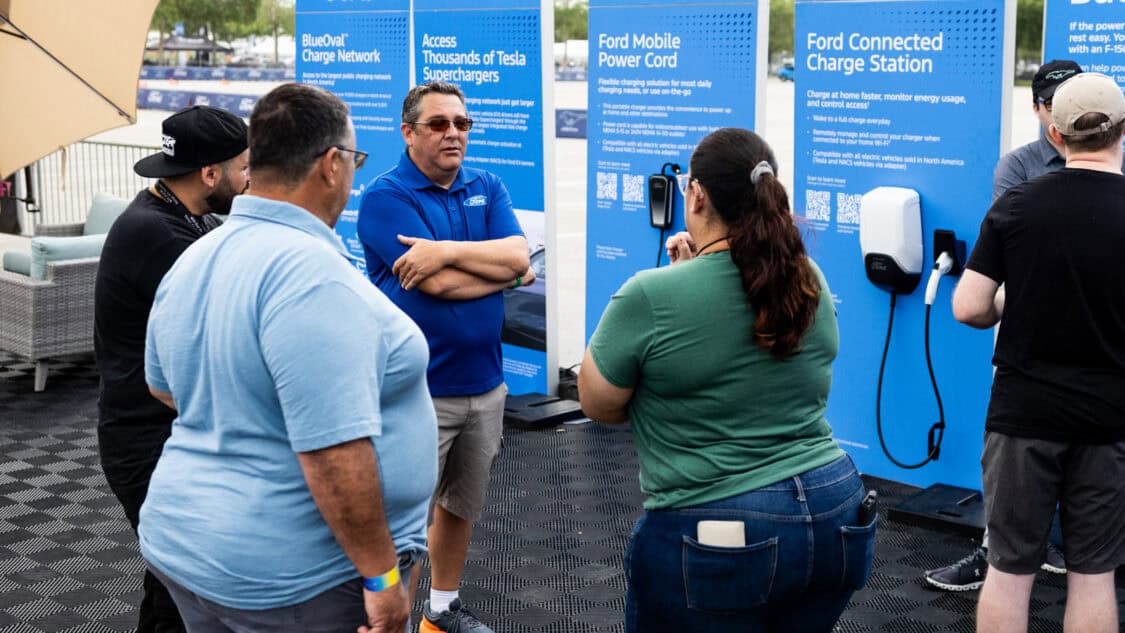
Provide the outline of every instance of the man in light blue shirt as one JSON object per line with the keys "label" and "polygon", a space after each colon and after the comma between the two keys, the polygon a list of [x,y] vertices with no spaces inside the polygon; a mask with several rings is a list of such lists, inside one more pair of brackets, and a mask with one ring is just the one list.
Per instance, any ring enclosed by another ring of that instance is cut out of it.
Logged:
{"label": "man in light blue shirt", "polygon": [[140,513],[140,544],[145,561],[168,586],[190,632],[263,631],[355,631],[400,632],[409,624],[410,598],[398,576],[409,573],[413,554],[424,552],[427,510],[437,474],[436,421],[425,378],[429,353],[418,327],[357,271],[332,228],[349,198],[353,176],[366,155],[355,148],[355,134],[342,101],[319,88],[286,83],[260,99],[251,116],[250,154],[254,184],[250,194],[236,198],[229,222],[189,248],[160,284],[149,322],[145,372],[152,394],[179,411]]}

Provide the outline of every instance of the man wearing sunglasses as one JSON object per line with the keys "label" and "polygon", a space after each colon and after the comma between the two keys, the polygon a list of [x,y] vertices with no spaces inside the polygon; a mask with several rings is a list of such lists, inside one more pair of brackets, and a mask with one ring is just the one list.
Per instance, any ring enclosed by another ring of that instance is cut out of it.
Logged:
{"label": "man wearing sunglasses", "polygon": [[463,92],[454,84],[436,82],[416,85],[403,101],[401,130],[406,148],[397,166],[372,181],[361,199],[357,232],[363,244],[369,278],[394,302],[417,322],[431,347],[427,377],[439,424],[438,478],[428,536],[431,564],[431,592],[423,610],[422,633],[492,633],[490,629],[462,607],[458,592],[474,521],[479,517],[487,488],[489,469],[499,451],[507,390],[503,382],[500,337],[503,320],[503,289],[533,283],[527,245],[506,188],[495,174],[462,165],[472,121],[467,114]]}

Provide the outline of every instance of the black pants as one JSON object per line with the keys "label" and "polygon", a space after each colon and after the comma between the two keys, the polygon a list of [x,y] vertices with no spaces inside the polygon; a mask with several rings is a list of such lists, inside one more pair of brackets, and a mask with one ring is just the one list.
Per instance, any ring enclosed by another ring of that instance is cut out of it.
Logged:
{"label": "black pants", "polygon": [[[129,523],[136,533],[139,521],[139,513],[146,496],[149,484],[160,450],[154,452],[150,449],[131,451],[127,440],[119,435],[99,429],[99,444],[102,467],[109,486],[122,505]],[[170,594],[161,582],[146,569],[143,581],[143,596],[139,609],[138,633],[187,633],[180,614]],[[137,453],[155,455],[151,458],[137,459]]]}

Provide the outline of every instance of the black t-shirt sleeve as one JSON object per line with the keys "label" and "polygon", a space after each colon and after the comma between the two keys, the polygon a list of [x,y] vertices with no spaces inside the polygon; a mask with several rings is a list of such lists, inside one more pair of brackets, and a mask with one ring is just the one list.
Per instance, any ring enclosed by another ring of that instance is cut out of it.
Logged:
{"label": "black t-shirt sleeve", "polygon": [[149,250],[137,272],[136,283],[137,291],[150,306],[155,297],[155,293],[163,277],[179,257],[195,240],[187,231],[177,231],[164,222],[160,222],[158,226],[154,226],[151,245]]}
{"label": "black t-shirt sleeve", "polygon": [[1011,200],[1015,192],[1011,189],[994,202],[981,223],[979,234],[968,261],[966,268],[984,275],[999,283],[1004,283],[1006,276],[1004,258],[1003,227],[1008,216]]}

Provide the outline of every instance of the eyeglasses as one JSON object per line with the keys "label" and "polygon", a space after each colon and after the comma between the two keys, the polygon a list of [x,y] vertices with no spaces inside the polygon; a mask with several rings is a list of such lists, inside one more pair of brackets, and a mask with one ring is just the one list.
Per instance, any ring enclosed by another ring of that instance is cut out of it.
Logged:
{"label": "eyeglasses", "polygon": [[1047,112],[1050,113],[1052,112],[1052,98],[1045,99],[1041,99],[1037,98],[1035,103],[1042,105]]}
{"label": "eyeglasses", "polygon": [[688,174],[677,174],[676,177],[678,187],[682,196],[686,197],[689,188],[692,181],[697,180]]}
{"label": "eyeglasses", "polygon": [[417,121],[408,123],[412,126],[420,125],[428,127],[432,131],[436,133],[443,133],[447,131],[451,124],[458,130],[464,132],[468,132],[473,127],[473,121],[471,118],[459,117],[451,121],[445,118],[439,118],[426,121]]}
{"label": "eyeglasses", "polygon": [[356,170],[362,168],[365,163],[368,153],[357,149],[345,147],[341,145],[331,145],[313,155],[315,159],[322,156],[331,149],[336,149],[342,152],[349,152],[353,154],[353,160]]}

